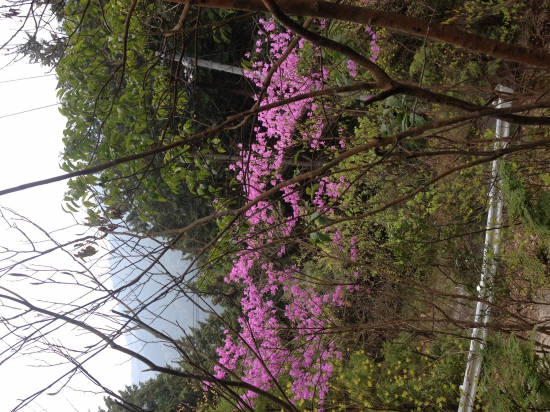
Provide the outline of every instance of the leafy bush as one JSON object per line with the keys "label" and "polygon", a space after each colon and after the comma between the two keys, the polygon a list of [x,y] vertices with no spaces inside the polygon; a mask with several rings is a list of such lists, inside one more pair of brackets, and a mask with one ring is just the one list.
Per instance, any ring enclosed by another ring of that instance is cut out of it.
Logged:
{"label": "leafy bush", "polygon": [[484,353],[485,371],[478,393],[484,410],[495,412],[549,410],[550,406],[550,357],[545,353],[536,353],[533,339],[522,341],[512,335],[507,338],[501,335],[495,335],[488,340]]}
{"label": "leafy bush", "polygon": [[517,164],[509,162],[501,162],[499,171],[502,181],[502,191],[509,213],[513,215],[519,216],[523,224],[537,235],[544,239],[550,239],[550,191],[546,190],[541,190],[536,194],[528,187],[525,181],[520,175],[517,170],[518,168]]}
{"label": "leafy bush", "polygon": [[347,364],[341,365],[332,387],[340,396],[330,401],[341,410],[353,407],[363,410],[379,410],[383,408],[390,410],[406,410],[439,411],[454,410],[458,407],[459,387],[465,367],[466,353],[460,340],[446,336],[430,341],[422,340],[410,334],[404,334],[396,339],[386,342],[379,356],[371,356],[361,350],[352,354]]}

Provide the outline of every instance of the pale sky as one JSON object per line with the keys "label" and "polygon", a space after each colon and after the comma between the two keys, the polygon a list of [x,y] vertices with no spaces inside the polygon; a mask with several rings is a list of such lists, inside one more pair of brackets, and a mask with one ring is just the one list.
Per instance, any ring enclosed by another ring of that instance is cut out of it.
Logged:
{"label": "pale sky", "polygon": [[[0,70],[0,189],[61,174],[59,166],[59,155],[62,150],[62,132],[66,121],[55,106],[8,117],[4,116],[56,103],[56,77],[52,76],[9,82],[7,81],[48,74],[46,68],[22,61]],[[0,197],[0,206],[10,208],[30,219],[49,231],[73,225],[75,219],[61,210],[61,203],[66,183],[62,182]],[[0,412],[10,411],[17,404],[17,399],[30,394],[60,374],[64,367],[34,367],[40,362],[27,357],[12,361],[0,366]],[[97,411],[98,406],[103,406],[102,395],[79,392],[66,388],[54,396],[43,395],[23,410],[56,412]],[[112,351],[107,351],[88,365],[90,372],[112,389],[121,389],[130,382],[130,363],[121,355]],[[67,299],[72,291],[62,286],[36,288],[20,284],[7,283],[6,279],[0,277],[0,286],[10,287],[27,296],[47,295],[48,300]],[[84,346],[89,336],[76,336],[75,330],[61,328],[55,337],[62,343]],[[8,230],[4,224],[0,224],[0,245],[15,245],[20,239],[13,229]],[[62,253],[48,258],[47,265],[71,267],[71,259]],[[73,386],[86,391],[93,391],[97,389],[83,379],[76,377]],[[58,240],[66,240],[74,236],[75,229],[56,233]],[[4,39],[7,31],[3,20],[0,29],[0,39]],[[0,68],[10,61],[0,55]],[[0,316],[5,316],[5,308],[0,305]],[[81,227],[75,233],[82,233]]]}

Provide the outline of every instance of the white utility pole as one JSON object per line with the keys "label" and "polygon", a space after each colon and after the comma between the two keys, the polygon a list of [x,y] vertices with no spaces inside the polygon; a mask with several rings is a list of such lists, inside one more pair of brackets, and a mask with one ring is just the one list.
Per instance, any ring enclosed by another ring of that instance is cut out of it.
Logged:
{"label": "white utility pole", "polygon": [[[477,290],[479,299],[489,302],[493,301],[494,293],[492,288],[493,280],[496,270],[496,258],[500,251],[500,228],[502,220],[502,212],[503,204],[499,188],[498,169],[498,158],[492,162],[492,183],[489,195],[489,208],[486,229],[486,234],[481,277]],[[483,326],[489,322],[490,316],[490,305],[478,301],[474,320],[479,326],[473,329],[471,343],[463,383],[460,388],[461,395],[458,412],[472,412],[474,408],[477,387],[480,375],[482,359],[481,352],[484,346],[487,333],[487,329]],[[496,119],[496,140],[493,148],[498,149],[503,146],[499,139],[509,137],[509,123]],[[495,90],[506,93],[513,93],[512,89],[499,85]],[[511,107],[511,102],[503,103],[500,97],[496,108]]]}
{"label": "white utility pole", "polygon": [[[210,69],[225,72],[231,73],[239,75],[244,76],[244,69],[240,67],[224,64],[218,63],[208,60],[196,59],[196,66]],[[182,57],[180,60],[180,56],[175,56],[173,60],[176,61],[181,61],[181,64],[189,68],[195,68],[195,59],[191,57]]]}

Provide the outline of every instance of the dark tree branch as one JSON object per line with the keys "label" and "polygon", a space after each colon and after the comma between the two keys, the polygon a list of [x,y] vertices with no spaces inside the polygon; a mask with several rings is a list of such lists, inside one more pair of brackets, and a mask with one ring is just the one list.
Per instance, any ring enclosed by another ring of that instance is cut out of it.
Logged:
{"label": "dark tree branch", "polygon": [[[508,61],[512,61],[546,69],[550,69],[550,55],[542,51],[530,49],[480,36],[448,25],[432,23],[417,18],[384,11],[338,3],[313,0],[278,0],[276,5],[286,14],[300,16],[308,16],[353,22],[370,26],[382,27],[417,37],[431,39],[461,47],[474,52],[482,53]],[[170,0],[173,2],[213,8],[238,9],[261,12],[269,11],[262,0]]]}

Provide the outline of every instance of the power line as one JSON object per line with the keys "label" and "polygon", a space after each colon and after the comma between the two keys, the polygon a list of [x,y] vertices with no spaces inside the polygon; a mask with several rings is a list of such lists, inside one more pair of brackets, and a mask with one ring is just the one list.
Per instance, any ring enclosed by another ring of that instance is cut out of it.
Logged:
{"label": "power line", "polygon": [[61,103],[57,103],[53,104],[32,109],[20,112],[10,114],[2,116],[0,116],[0,119],[8,117],[17,115],[34,111],[50,107],[59,105]]}
{"label": "power line", "polygon": [[14,79],[10,80],[0,81],[0,85],[2,83],[6,83],[20,81],[30,79],[41,78],[43,77],[54,76],[57,74],[53,73],[51,74],[41,75],[37,76],[22,78],[18,79]]}

